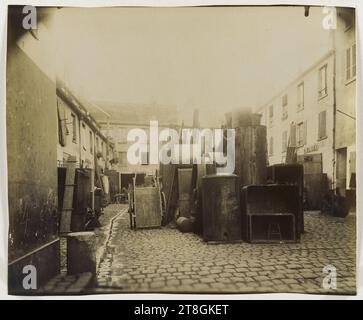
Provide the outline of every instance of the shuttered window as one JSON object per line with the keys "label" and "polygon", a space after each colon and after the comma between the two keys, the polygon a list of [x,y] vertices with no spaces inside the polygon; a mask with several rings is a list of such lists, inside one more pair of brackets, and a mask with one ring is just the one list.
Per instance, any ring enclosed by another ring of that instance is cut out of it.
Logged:
{"label": "shuttered window", "polygon": [[353,44],[352,46],[346,49],[346,80],[349,81],[355,79],[356,75],[356,44]]}
{"label": "shuttered window", "polygon": [[353,44],[352,49],[352,76],[355,77],[356,75],[356,44]]}
{"label": "shuttered window", "polygon": [[282,120],[283,120],[287,119],[288,115],[288,96],[286,93],[282,98]]}
{"label": "shuttered window", "polygon": [[71,116],[72,120],[71,122],[72,128],[72,142],[76,143],[77,141],[77,128],[76,121],[76,117],[72,112]]}
{"label": "shuttered window", "polygon": [[89,137],[90,149],[90,153],[93,154],[93,136],[92,131],[89,131]]}
{"label": "shuttered window", "polygon": [[269,108],[269,125],[271,126],[273,125],[273,121],[274,109],[273,105],[270,105]]}
{"label": "shuttered window", "polygon": [[321,98],[327,95],[327,65],[325,65],[319,69],[319,85],[318,94],[319,98]]}
{"label": "shuttered window", "polygon": [[348,48],[346,51],[346,80],[350,80],[351,76],[351,48]]}
{"label": "shuttered window", "polygon": [[287,131],[283,131],[282,136],[282,152],[286,152],[287,148]]}
{"label": "shuttered window", "polygon": [[292,123],[290,127],[290,137],[289,146],[294,147],[296,147],[296,124],[294,123]]}
{"label": "shuttered window", "polygon": [[273,142],[273,137],[271,136],[269,140],[269,155],[272,156],[273,154],[273,148],[274,150],[273,146],[274,140]]}
{"label": "shuttered window", "polygon": [[66,146],[66,140],[67,140],[66,136],[68,132],[67,131],[66,120],[65,111],[63,107],[59,102],[57,99],[57,108],[58,128],[58,141],[61,146]]}
{"label": "shuttered window", "polygon": [[307,128],[306,121],[302,122],[300,122],[297,126],[297,140],[298,138],[297,145],[299,147],[304,146],[306,143],[306,130]]}
{"label": "shuttered window", "polygon": [[82,146],[85,151],[87,150],[86,142],[87,137],[87,133],[86,126],[83,122],[82,125],[82,133],[80,139],[81,143],[82,141]]}
{"label": "shuttered window", "polygon": [[297,96],[298,100],[297,105],[298,111],[303,109],[304,107],[304,84],[303,82],[299,84],[297,90]]}
{"label": "shuttered window", "polygon": [[325,110],[319,113],[318,122],[319,120],[318,127],[318,139],[320,140],[326,138],[326,112]]}
{"label": "shuttered window", "polygon": [[118,160],[120,165],[123,166],[127,166],[127,152],[118,152]]}
{"label": "shuttered window", "polygon": [[149,163],[149,156],[148,152],[141,152],[141,164],[144,165],[148,165]]}

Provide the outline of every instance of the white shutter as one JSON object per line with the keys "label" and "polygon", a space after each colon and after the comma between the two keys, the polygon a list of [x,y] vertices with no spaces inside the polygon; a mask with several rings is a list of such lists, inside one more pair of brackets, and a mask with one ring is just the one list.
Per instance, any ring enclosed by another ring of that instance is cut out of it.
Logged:
{"label": "white shutter", "polygon": [[304,121],[303,126],[303,145],[306,145],[307,141],[307,121]]}

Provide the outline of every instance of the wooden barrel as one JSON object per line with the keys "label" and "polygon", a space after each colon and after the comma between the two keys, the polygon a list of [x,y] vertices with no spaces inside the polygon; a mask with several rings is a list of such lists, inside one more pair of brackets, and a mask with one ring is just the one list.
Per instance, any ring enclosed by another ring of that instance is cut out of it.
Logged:
{"label": "wooden barrel", "polygon": [[202,177],[203,219],[203,239],[207,241],[230,241],[241,240],[241,220],[240,205],[239,184],[238,177],[233,174],[228,175],[210,175]]}

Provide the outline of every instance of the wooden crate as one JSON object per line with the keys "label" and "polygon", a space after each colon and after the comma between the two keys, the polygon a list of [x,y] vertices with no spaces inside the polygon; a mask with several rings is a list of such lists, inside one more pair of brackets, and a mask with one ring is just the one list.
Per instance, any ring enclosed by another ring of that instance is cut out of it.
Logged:
{"label": "wooden crate", "polygon": [[295,215],[291,213],[261,213],[261,214],[248,215],[248,223],[249,227],[248,234],[248,238],[249,242],[254,243],[271,243],[292,242],[296,242]]}
{"label": "wooden crate", "polygon": [[251,216],[257,215],[271,216],[273,215],[292,214],[294,217],[293,233],[297,236],[299,228],[297,224],[297,218],[299,214],[299,195],[298,186],[292,185],[254,185],[252,186],[247,186],[242,188],[241,203],[241,212],[242,216],[241,220],[242,232],[243,238],[248,241],[251,241],[253,236],[251,233]]}
{"label": "wooden crate", "polygon": [[134,228],[140,228],[161,227],[162,214],[161,201],[159,187],[135,187],[133,195],[134,199]]}

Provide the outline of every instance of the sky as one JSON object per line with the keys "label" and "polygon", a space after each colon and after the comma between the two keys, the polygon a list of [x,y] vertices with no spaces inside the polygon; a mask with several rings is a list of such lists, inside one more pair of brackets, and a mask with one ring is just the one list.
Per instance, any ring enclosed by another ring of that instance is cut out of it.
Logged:
{"label": "sky", "polygon": [[205,119],[213,121],[221,118],[225,112],[238,108],[259,107],[280,91],[306,69],[328,52],[330,44],[329,31],[322,29],[323,12],[322,8],[311,8],[309,17],[304,17],[304,7],[201,7],[194,8],[64,8],[58,11],[56,24],[58,75],[87,100],[97,104],[101,101],[124,104],[129,103],[175,105],[181,110],[182,117],[190,119],[193,108],[199,108],[202,125]]}

